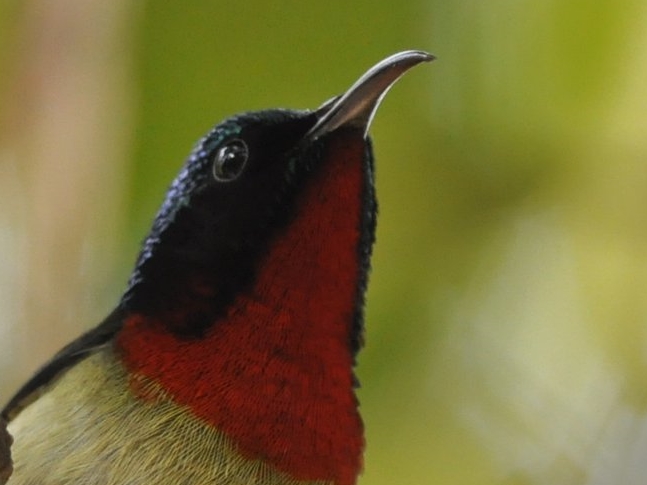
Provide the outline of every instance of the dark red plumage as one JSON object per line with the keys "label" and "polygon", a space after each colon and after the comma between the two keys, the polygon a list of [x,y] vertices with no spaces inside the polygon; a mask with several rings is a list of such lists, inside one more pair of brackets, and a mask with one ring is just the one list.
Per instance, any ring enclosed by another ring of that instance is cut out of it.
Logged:
{"label": "dark red plumage", "polygon": [[352,485],[361,466],[362,428],[353,391],[353,356],[349,342],[360,272],[358,255],[363,207],[365,144],[361,132],[353,130],[336,137],[327,148],[321,174],[311,179],[296,203],[297,213],[285,230],[278,234],[261,260],[255,281],[250,291],[237,297],[225,317],[212,326],[201,339],[186,340],[169,332],[165,324],[139,315],[129,316],[118,340],[124,361],[135,377],[144,377],[160,384],[171,398],[231,437],[243,453],[251,458],[263,458],[295,478],[307,480],[333,480],[340,485]]}

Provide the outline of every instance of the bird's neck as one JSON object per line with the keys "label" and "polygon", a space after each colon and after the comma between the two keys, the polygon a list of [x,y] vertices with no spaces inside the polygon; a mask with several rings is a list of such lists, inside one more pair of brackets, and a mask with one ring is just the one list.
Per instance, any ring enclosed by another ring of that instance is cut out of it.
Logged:
{"label": "bird's neck", "polygon": [[[121,356],[132,377],[132,388],[146,398],[137,382],[154,382],[173,400],[226,435],[246,458],[264,460],[298,480],[323,480],[340,485],[352,485],[361,467],[363,434],[354,391],[352,340],[356,340],[358,309],[361,305],[368,254],[372,240],[372,222],[366,223],[367,163],[366,146],[360,136],[338,137],[328,148],[320,172],[314,175],[297,199],[295,217],[275,238],[259,265],[252,287],[235,298],[224,317],[219,318],[201,338],[181,338],[168,331],[162,319],[133,314],[127,319],[117,342]],[[193,288],[186,294],[208,293],[208,289]]]}

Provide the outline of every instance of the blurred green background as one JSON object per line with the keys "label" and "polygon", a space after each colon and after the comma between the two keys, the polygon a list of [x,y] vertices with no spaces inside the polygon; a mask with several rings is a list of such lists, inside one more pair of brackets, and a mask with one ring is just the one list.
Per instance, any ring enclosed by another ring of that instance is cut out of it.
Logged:
{"label": "blurred green background", "polygon": [[348,87],[366,68],[395,51],[411,48],[430,50],[439,60],[412,70],[388,95],[373,125],[381,213],[367,308],[367,344],[357,369],[363,385],[360,396],[368,443],[362,485],[411,484],[479,485],[496,484],[644,484],[647,467],[647,5],[643,0],[444,1],[208,2],[166,2],[75,0],[4,0],[0,5],[0,401],[58,348],[107,314],[120,296],[138,248],[166,188],[194,142],[217,121],[236,112],[272,107],[312,108]]}

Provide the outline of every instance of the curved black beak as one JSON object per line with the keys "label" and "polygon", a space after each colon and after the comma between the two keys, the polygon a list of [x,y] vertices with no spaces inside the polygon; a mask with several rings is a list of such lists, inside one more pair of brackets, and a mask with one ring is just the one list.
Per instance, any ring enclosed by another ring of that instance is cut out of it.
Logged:
{"label": "curved black beak", "polygon": [[417,64],[434,60],[435,56],[423,51],[411,50],[397,53],[383,60],[371,68],[342,95],[325,103],[318,111],[322,113],[318,121],[305,136],[306,139],[313,140],[342,126],[353,127],[363,130],[363,134],[366,135],[374,115],[380,103],[390,88],[404,73]]}

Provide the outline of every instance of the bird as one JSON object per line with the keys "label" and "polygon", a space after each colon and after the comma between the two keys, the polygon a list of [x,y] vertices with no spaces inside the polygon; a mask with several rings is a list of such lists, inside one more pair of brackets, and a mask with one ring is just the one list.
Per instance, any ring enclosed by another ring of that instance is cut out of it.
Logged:
{"label": "bird", "polygon": [[370,68],[348,90],[312,110],[271,109],[235,115],[216,125],[197,143],[169,188],[142,246],[125,289],[114,310],[101,323],[64,347],[15,393],[0,413],[12,433],[14,470],[8,485],[147,485],[151,484],[282,485],[354,485],[363,468],[364,434],[357,397],[356,358],[364,339],[364,304],[377,218],[373,150],[368,130],[378,106],[389,88],[410,68],[435,57],[423,51],[409,50],[391,55]]}

